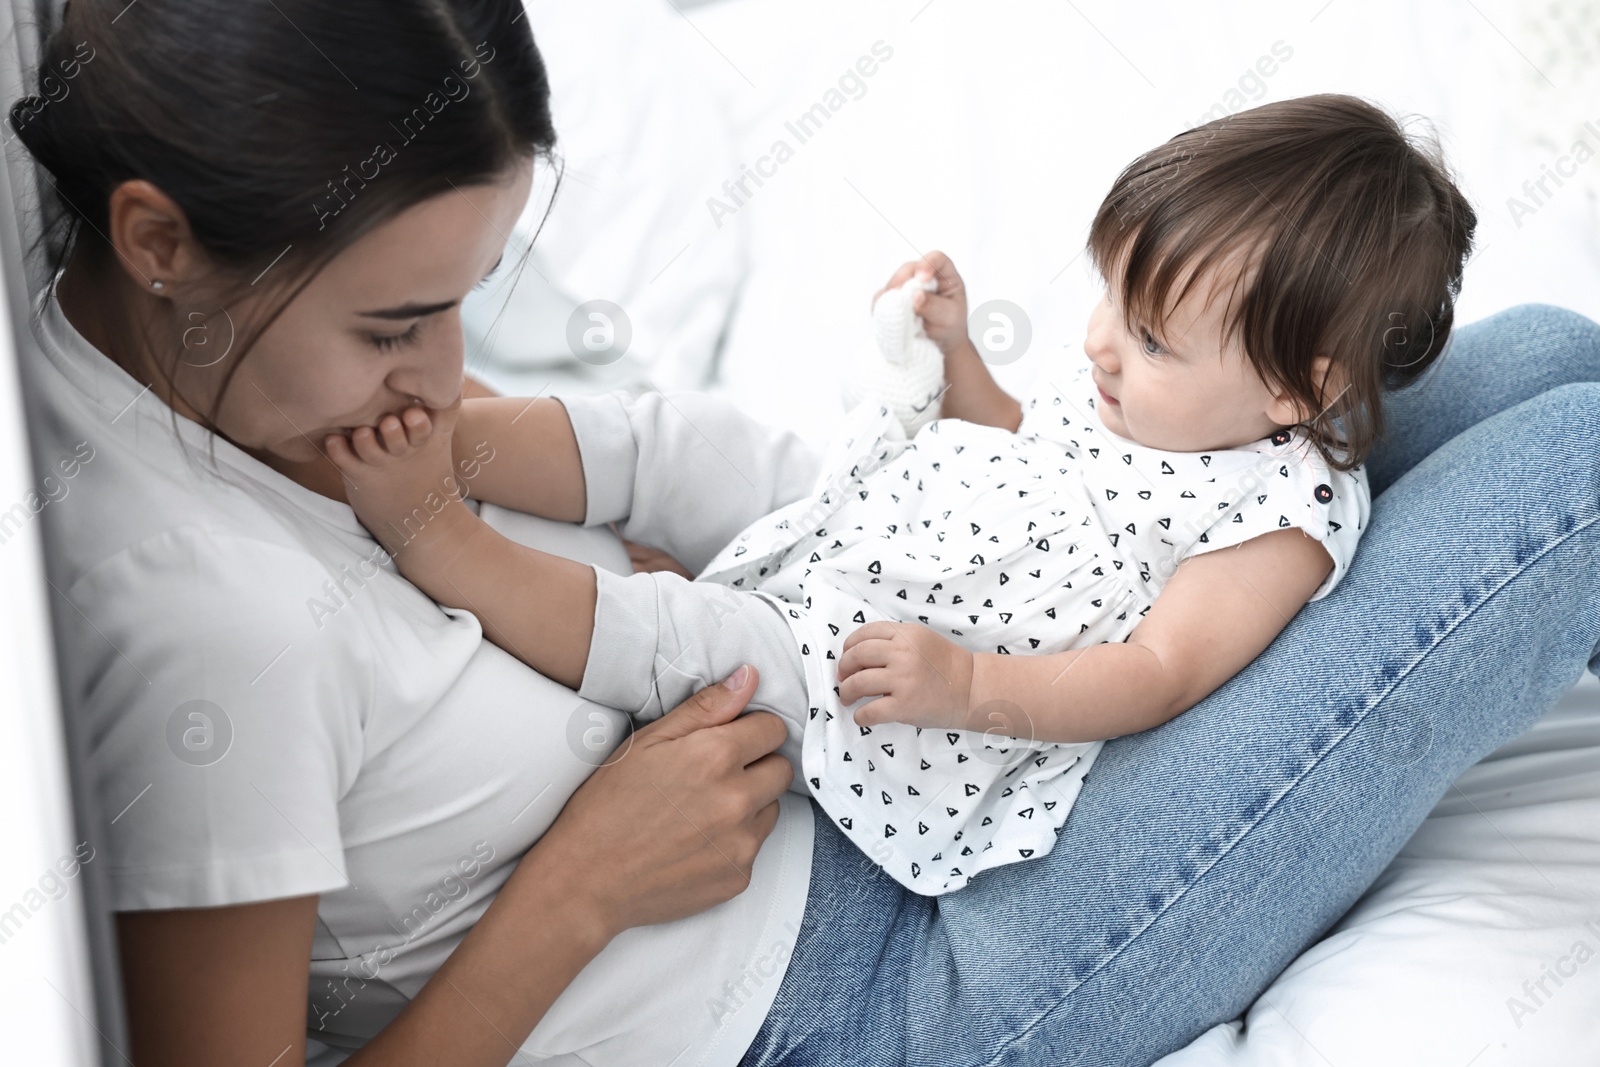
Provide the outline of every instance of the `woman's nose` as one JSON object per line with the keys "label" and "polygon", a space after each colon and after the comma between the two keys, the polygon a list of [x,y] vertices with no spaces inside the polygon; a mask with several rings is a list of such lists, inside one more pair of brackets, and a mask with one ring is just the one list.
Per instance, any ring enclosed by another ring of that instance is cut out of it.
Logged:
{"label": "woman's nose", "polygon": [[443,338],[439,344],[417,350],[414,359],[390,374],[388,381],[390,388],[403,396],[416,398],[429,408],[438,409],[451,405],[460,394],[464,376],[464,338],[458,321],[449,328],[439,330]]}

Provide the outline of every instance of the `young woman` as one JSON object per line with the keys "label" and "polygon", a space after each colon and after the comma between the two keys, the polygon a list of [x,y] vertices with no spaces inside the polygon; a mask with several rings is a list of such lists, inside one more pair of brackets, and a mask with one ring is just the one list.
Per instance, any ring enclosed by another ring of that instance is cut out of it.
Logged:
{"label": "young woman", "polygon": [[[1539,717],[1597,654],[1600,623],[1600,326],[1554,307],[1522,307],[1458,331],[1436,369],[1390,397],[1391,434],[1368,463],[1375,505],[1359,554],[1336,594],[1305,607],[1259,659],[1173,723],[1107,743],[1051,856],[993,872],[938,903],[904,892],[791,793],[777,717],[739,714],[758,682],[743,670],[617,745],[621,721],[486,642],[472,613],[442,609],[403,579],[356,520],[318,443],[414,405],[443,410],[463,391],[459,301],[494,265],[553,139],[542,67],[519,4],[486,0],[181,0],[144,4],[74,0],[41,65],[72,88],[24,100],[10,116],[63,210],[62,269],[38,299],[39,360],[29,370],[37,460],[73,463],[74,491],[46,512],[69,714],[101,812],[136,1064],[301,1063],[307,1034],[354,1051],[348,1063],[507,1064],[520,1048],[562,1064],[1145,1063],[1238,1012],[1361,894],[1460,771]],[[568,399],[572,419],[640,473],[583,514],[626,513],[626,532],[697,567],[744,525],[808,490],[818,458],[702,397]],[[603,527],[564,527],[484,507],[490,522],[524,543],[626,571],[627,555]],[[761,458],[748,482],[719,466],[717,454]],[[665,495],[651,464],[678,467]]]}

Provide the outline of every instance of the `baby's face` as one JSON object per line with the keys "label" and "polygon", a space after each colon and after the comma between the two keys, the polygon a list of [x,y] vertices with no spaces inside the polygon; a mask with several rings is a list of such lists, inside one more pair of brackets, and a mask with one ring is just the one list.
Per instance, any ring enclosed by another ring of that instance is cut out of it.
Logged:
{"label": "baby's face", "polygon": [[[1095,366],[1092,374],[1101,391],[1096,407],[1107,430],[1147,447],[1169,451],[1198,452],[1242,446],[1263,438],[1312,414],[1299,409],[1286,395],[1277,395],[1265,385],[1246,357],[1236,335],[1225,347],[1222,342],[1223,313],[1237,268],[1227,263],[1220,272],[1224,280],[1218,285],[1217,271],[1197,283],[1162,325],[1133,321],[1131,330],[1125,326],[1117,295],[1110,286],[1090,317],[1084,349]],[[1327,361],[1319,356],[1319,372]]]}

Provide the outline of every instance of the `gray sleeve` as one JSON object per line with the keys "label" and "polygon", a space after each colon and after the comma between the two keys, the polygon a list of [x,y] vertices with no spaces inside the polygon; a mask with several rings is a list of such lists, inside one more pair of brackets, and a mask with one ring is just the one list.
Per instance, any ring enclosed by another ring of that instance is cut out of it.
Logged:
{"label": "gray sleeve", "polygon": [[597,396],[561,397],[577,437],[587,486],[587,526],[617,521],[625,537],[666,551],[692,571],[699,572],[719,550],[752,521],[810,493],[819,471],[821,457],[796,435],[759,424],[726,399],[695,392],[651,393],[633,399],[620,392]]}
{"label": "gray sleeve", "polygon": [[748,709],[772,711],[784,719],[790,736],[780,751],[795,767],[795,790],[801,792],[801,740],[810,702],[800,654],[782,609],[765,597],[735,591],[711,582],[690,582],[672,573],[658,572],[621,576],[596,567],[597,600],[592,641],[579,696],[624,711],[640,722],[656,719],[700,689],[720,681],[746,663],[759,671],[759,685]]}

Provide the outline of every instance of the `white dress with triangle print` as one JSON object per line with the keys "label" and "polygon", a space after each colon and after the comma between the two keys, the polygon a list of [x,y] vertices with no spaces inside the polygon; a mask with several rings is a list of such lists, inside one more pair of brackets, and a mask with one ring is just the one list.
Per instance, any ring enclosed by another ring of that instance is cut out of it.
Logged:
{"label": "white dress with triangle print", "polygon": [[898,723],[859,728],[838,698],[837,658],[849,633],[870,620],[920,623],[976,652],[1041,655],[1127,638],[1181,560],[1294,525],[1324,543],[1336,566],[1312,599],[1327,595],[1346,572],[1371,509],[1365,469],[1331,471],[1298,432],[1284,431],[1245,447],[1198,454],[1150,449],[1108,431],[1095,412],[1098,396],[1086,361],[1064,377],[1031,390],[1018,433],[947,418],[929,424],[909,443],[888,411],[870,403],[855,409],[831,448],[814,494],[758,521],[726,547],[699,577],[782,601],[811,689],[803,749],[803,775],[817,801],[851,839],[906,887],[927,896],[956,890],[984,869],[1043,855],[1051,849],[1102,742],[1069,744],[1029,740],[1025,709],[1007,708],[998,728],[1024,737],[921,729]]}

